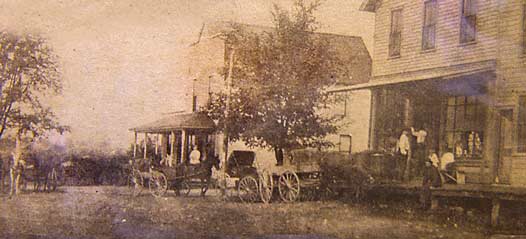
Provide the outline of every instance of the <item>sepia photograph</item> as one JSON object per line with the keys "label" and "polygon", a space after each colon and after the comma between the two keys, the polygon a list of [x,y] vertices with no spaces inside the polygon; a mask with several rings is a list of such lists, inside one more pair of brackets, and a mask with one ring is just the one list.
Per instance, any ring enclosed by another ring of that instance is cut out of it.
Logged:
{"label": "sepia photograph", "polygon": [[0,0],[0,238],[45,239],[117,238],[234,239],[526,239],[526,0],[71,0]]}

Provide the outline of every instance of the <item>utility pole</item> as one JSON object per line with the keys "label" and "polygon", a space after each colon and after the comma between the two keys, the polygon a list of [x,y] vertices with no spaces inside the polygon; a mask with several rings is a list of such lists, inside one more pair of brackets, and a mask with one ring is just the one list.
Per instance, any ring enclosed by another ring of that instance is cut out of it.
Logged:
{"label": "utility pole", "polygon": [[[221,168],[223,176],[224,175],[226,175],[227,167],[228,154],[229,138],[229,134],[228,129],[229,123],[230,123],[228,119],[229,115],[231,100],[231,95],[232,75],[233,67],[235,52],[235,48],[232,48],[232,49],[229,56],[229,66],[227,78],[226,80],[227,84],[227,99],[226,106],[224,114],[225,114],[225,118],[224,135],[225,135],[224,142],[224,163],[222,168]],[[225,176],[223,195],[224,196],[226,195],[226,191],[227,185],[226,178]]]}

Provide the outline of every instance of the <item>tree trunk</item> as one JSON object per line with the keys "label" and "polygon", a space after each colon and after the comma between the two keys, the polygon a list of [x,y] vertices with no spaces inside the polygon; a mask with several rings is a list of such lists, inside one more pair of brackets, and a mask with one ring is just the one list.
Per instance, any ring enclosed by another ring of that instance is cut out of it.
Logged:
{"label": "tree trunk", "polygon": [[283,149],[279,147],[275,147],[277,148],[274,148],[275,156],[277,164],[278,165],[283,165]]}

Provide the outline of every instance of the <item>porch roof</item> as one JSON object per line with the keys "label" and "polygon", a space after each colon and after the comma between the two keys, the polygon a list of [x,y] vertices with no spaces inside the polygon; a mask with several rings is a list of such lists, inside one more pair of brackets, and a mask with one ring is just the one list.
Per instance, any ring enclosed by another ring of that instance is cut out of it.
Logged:
{"label": "porch roof", "polygon": [[365,83],[342,87],[336,87],[329,90],[329,91],[334,93],[339,92],[351,91],[376,88],[386,86],[411,82],[416,82],[428,80],[448,80],[457,79],[460,77],[484,73],[490,73],[495,71],[495,61],[484,61],[486,62],[481,62],[451,66],[415,72],[406,72],[394,75],[378,76],[374,77],[374,80]]}
{"label": "porch roof", "polygon": [[215,122],[206,115],[201,113],[193,112],[195,113],[176,114],[166,117],[160,119],[134,128],[131,128],[130,131],[138,132],[151,133],[170,132],[176,130],[196,129],[201,130],[215,130]]}

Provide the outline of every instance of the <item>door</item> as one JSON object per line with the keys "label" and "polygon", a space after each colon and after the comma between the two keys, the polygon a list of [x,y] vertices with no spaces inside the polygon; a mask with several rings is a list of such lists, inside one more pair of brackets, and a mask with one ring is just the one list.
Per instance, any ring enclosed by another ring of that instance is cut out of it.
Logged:
{"label": "door", "polygon": [[499,138],[498,145],[499,143],[498,152],[498,159],[496,162],[496,170],[498,178],[498,183],[505,184],[510,184],[511,164],[512,147],[513,133],[513,111],[509,109],[501,110],[499,116]]}

